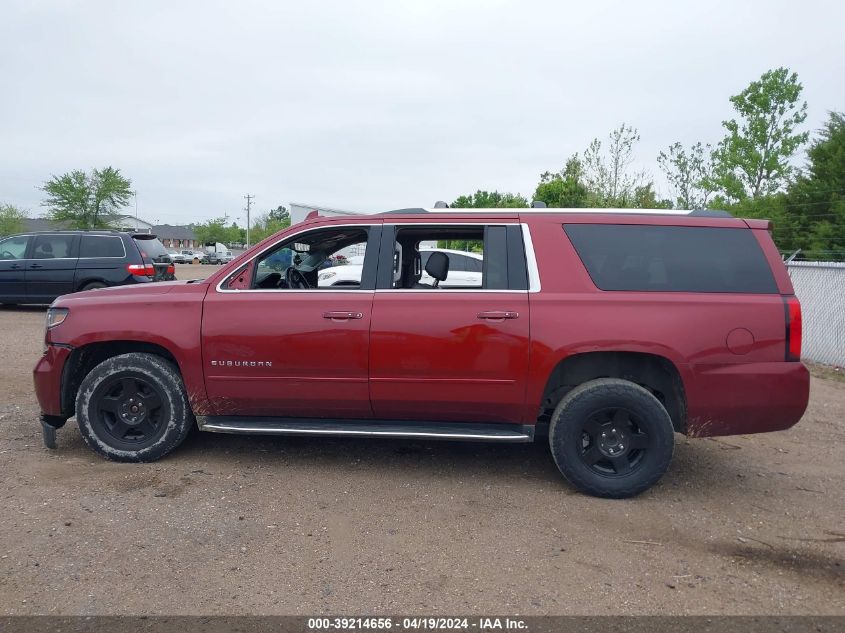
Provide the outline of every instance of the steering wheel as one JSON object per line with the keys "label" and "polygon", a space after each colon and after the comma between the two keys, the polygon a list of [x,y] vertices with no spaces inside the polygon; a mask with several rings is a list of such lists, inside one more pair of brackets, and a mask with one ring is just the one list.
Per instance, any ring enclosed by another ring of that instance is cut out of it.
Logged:
{"label": "steering wheel", "polygon": [[285,278],[288,288],[297,289],[310,289],[310,285],[302,272],[290,265],[285,272]]}
{"label": "steering wheel", "polygon": [[0,259],[1,259],[5,260],[16,259],[14,254],[9,251],[2,251],[0,254]]}

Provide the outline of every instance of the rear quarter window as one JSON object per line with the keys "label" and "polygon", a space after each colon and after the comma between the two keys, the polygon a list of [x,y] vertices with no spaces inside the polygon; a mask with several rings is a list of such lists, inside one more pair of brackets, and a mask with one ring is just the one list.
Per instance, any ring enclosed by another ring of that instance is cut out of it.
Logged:
{"label": "rear quarter window", "polygon": [[751,230],[737,228],[637,225],[567,224],[564,229],[596,286],[602,290],[635,291],[702,292],[747,293],[762,294],[778,292],[774,278],[764,255]]}
{"label": "rear quarter window", "polygon": [[121,258],[125,256],[125,251],[122,239],[117,236],[107,236],[83,235],[81,239],[80,253],[80,257],[85,258]]}

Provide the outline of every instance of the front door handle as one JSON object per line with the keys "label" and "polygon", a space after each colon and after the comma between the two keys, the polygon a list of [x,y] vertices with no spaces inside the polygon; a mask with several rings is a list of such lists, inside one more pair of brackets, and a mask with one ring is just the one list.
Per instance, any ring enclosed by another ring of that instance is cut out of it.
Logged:
{"label": "front door handle", "polygon": [[478,313],[477,318],[487,320],[502,321],[506,319],[515,319],[519,317],[518,312],[510,311],[487,311]]}
{"label": "front door handle", "polygon": [[10,266],[11,269],[16,270],[21,268],[21,266],[17,264],[14,264]]}
{"label": "front door handle", "polygon": [[364,314],[360,312],[342,311],[333,311],[331,312],[324,312],[322,316],[326,319],[337,321],[343,321],[355,319],[362,319]]}

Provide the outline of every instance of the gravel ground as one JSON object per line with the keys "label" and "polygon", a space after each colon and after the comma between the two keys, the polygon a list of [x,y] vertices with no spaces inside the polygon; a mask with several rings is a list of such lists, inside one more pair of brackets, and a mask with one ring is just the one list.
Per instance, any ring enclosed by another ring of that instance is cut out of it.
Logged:
{"label": "gravel ground", "polygon": [[[503,446],[438,442],[249,437],[196,433],[173,455],[155,464],[127,465],[105,462],[86,448],[73,421],[59,431],[57,451],[43,449],[30,373],[41,349],[44,309],[0,308],[0,420],[0,462],[4,478],[0,532],[0,614],[450,614],[845,614],[845,523],[845,421],[845,382],[813,377],[810,410],[794,430],[769,435],[690,440],[679,436],[672,468],[660,484],[635,500],[600,500],[578,494],[562,480],[543,444]],[[178,267],[179,278],[201,277],[215,267]]]}

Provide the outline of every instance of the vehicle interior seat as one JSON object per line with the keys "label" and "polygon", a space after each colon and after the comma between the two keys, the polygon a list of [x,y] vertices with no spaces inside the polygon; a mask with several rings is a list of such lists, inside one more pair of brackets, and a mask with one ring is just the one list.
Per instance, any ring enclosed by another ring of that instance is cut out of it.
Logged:
{"label": "vehicle interior seat", "polygon": [[439,251],[434,251],[429,255],[425,268],[425,272],[435,280],[432,286],[420,283],[415,284],[414,288],[437,288],[440,282],[447,278],[449,269],[449,260],[448,255]]}
{"label": "vehicle interior seat", "polygon": [[37,257],[41,259],[45,259],[54,258],[52,246],[49,242],[44,242],[38,245]]}

